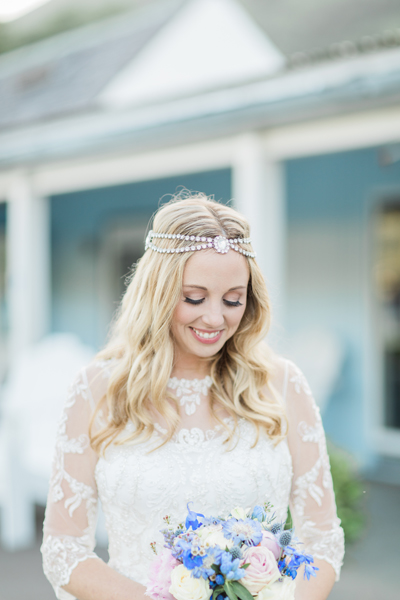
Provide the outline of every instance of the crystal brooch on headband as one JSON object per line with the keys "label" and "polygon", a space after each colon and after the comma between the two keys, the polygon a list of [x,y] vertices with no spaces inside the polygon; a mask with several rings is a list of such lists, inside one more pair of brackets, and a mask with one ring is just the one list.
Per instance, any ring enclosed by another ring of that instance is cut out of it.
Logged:
{"label": "crystal brooch on headband", "polygon": [[[201,236],[192,236],[177,234],[167,234],[150,231],[146,239],[145,246],[145,250],[150,249],[156,252],[169,254],[186,252],[212,248],[217,252],[225,254],[231,249],[236,251],[247,257],[256,258],[256,253],[245,250],[239,246],[242,244],[251,244],[250,238],[241,238],[229,239],[220,235],[213,238]],[[176,248],[160,248],[153,243],[153,239],[163,239],[184,241],[190,244],[180,246]]]}

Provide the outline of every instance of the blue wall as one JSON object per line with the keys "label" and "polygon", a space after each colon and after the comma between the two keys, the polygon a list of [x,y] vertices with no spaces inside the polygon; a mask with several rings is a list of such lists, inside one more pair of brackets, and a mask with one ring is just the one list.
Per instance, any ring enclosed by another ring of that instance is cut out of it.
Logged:
{"label": "blue wall", "polygon": [[286,180],[289,232],[288,331],[294,331],[299,328],[324,328],[336,334],[343,345],[345,358],[341,379],[324,416],[325,427],[333,441],[349,449],[365,464],[373,460],[373,455],[365,435],[366,374],[364,370],[366,332],[371,330],[370,315],[366,308],[368,288],[372,280],[370,227],[374,208],[384,199],[400,195],[400,161],[387,166],[380,165],[380,149],[366,149],[287,161]]}
{"label": "blue wall", "polygon": [[53,196],[51,200],[52,262],[52,331],[67,331],[75,333],[86,343],[97,348],[103,344],[106,333],[99,325],[99,316],[97,311],[96,284],[96,260],[102,236],[112,222],[135,218],[148,220],[162,201],[168,200],[167,194],[173,194],[182,186],[188,189],[201,191],[225,202],[231,198],[231,170],[219,170],[150,181],[127,184]]}
{"label": "blue wall", "polygon": [[353,151],[310,157],[288,161],[286,167],[287,201],[289,222],[332,220],[352,220],[356,222],[368,218],[372,207],[377,197],[387,193],[400,193],[400,161],[387,166],[380,165],[381,151],[375,147],[363,150]]}

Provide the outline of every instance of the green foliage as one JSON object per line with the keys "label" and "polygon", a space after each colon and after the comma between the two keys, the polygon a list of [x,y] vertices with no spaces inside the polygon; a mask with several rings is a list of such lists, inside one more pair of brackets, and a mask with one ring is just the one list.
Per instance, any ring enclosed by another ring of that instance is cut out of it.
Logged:
{"label": "green foliage", "polygon": [[354,462],[350,456],[344,451],[335,447],[329,443],[328,450],[331,466],[331,470],[336,500],[338,515],[342,522],[342,526],[344,530],[346,543],[350,543],[356,541],[360,536],[365,528],[366,520],[364,501],[363,484]]}

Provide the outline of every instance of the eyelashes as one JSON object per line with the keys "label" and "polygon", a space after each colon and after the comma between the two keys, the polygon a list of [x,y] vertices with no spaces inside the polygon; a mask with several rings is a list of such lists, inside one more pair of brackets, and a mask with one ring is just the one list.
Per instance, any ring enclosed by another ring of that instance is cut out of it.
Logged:
{"label": "eyelashes", "polygon": [[[185,297],[184,302],[186,302],[193,305],[199,305],[203,303],[205,299],[206,298],[204,298],[197,300],[192,299],[187,297]],[[227,300],[223,300],[224,302],[227,306],[236,307],[243,306],[241,305],[243,304],[238,301],[233,302]]]}
{"label": "eyelashes", "polygon": [[239,307],[237,306],[242,306],[242,303],[238,302],[240,301],[231,302],[233,301],[224,300],[225,304],[229,305],[227,306]]}
{"label": "eyelashes", "polygon": [[190,304],[197,305],[202,304],[200,303],[204,302],[204,297],[203,299],[195,300],[187,297],[186,296],[184,301]]}

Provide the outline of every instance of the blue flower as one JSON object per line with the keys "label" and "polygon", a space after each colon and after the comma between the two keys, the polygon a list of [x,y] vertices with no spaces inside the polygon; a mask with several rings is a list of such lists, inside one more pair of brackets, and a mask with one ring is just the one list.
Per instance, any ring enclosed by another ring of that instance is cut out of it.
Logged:
{"label": "blue flower", "polygon": [[181,560],[184,554],[189,552],[190,554],[192,548],[190,538],[188,540],[186,536],[186,540],[185,538],[177,538],[174,544],[171,549],[171,553],[176,559]]}
{"label": "blue flower", "polygon": [[259,521],[259,522],[263,522],[266,518],[266,513],[263,508],[259,505],[256,505],[253,510],[251,517],[253,519],[255,519]]}
{"label": "blue flower", "polygon": [[243,520],[232,518],[223,523],[223,531],[225,538],[233,540],[235,544],[242,542],[244,542],[248,545],[252,545],[256,546],[262,541],[262,532],[260,522],[248,518]]}
{"label": "blue flower", "polygon": [[304,580],[307,576],[307,580],[311,579],[310,578],[310,576],[316,577],[316,571],[320,570],[319,569],[319,568],[309,564],[305,564],[304,575]]}
{"label": "blue flower", "polygon": [[[204,518],[204,515],[200,513],[196,513],[196,512],[189,509],[189,505],[193,503],[191,502],[190,501],[187,505],[188,515],[186,518],[185,525],[187,529],[192,528],[192,530],[195,530],[200,527]],[[203,520],[198,520],[197,517],[201,517],[202,519]]]}
{"label": "blue flower", "polygon": [[216,576],[216,580],[215,580],[217,585],[223,585],[225,581],[223,575],[219,574],[217,575]]}
{"label": "blue flower", "polygon": [[238,580],[245,576],[245,569],[242,569],[239,567],[240,563],[240,559],[233,559],[231,554],[228,552],[222,552],[220,558],[220,565],[219,563],[221,573],[224,575],[226,580]]}
{"label": "blue flower", "polygon": [[279,534],[278,540],[281,547],[285,547],[289,545],[292,540],[292,535],[291,531],[287,530]]}
{"label": "blue flower", "polygon": [[192,570],[196,568],[197,567],[201,567],[203,563],[203,557],[202,557],[198,555],[192,555],[192,553],[188,550],[183,553],[183,554],[181,559],[184,565],[188,570]]}
{"label": "blue flower", "polygon": [[285,574],[289,576],[294,580],[296,578],[297,574],[297,568],[291,568],[291,565],[289,564],[286,569]]}

